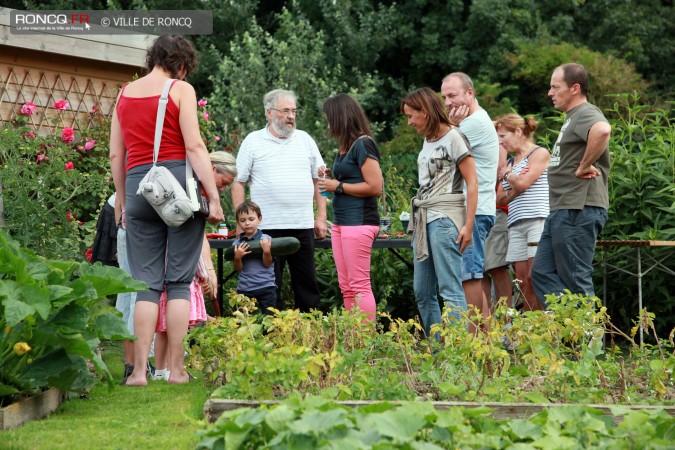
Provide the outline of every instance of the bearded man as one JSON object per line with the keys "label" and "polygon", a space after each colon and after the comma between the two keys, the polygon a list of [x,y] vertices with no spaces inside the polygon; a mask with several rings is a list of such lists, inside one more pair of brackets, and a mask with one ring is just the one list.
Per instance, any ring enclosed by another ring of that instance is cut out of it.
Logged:
{"label": "bearded man", "polygon": [[[237,158],[237,176],[231,188],[234,210],[245,200],[245,184],[249,183],[250,199],[259,205],[262,213],[261,229],[272,238],[283,237],[296,237],[300,242],[300,249],[294,254],[275,258],[275,272],[277,291],[277,309],[284,309],[281,295],[282,277],[285,264],[289,264],[291,283],[296,307],[305,313],[319,303],[319,295],[314,258],[314,239],[325,239],[327,229],[326,214],[326,198],[321,196],[317,185],[319,168],[325,165],[315,142],[306,132],[296,129],[297,98],[293,91],[276,89],[264,95],[263,104],[268,124],[264,128],[248,134],[240,146]],[[317,218],[314,218],[314,201],[317,207]]]}

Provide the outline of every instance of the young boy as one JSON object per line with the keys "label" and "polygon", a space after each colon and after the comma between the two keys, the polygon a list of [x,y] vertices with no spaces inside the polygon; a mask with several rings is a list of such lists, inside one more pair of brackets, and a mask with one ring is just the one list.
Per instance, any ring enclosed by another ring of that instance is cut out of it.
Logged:
{"label": "young boy", "polygon": [[[269,315],[273,314],[267,308],[276,308],[277,292],[275,282],[275,277],[273,259],[271,252],[271,238],[257,229],[262,219],[261,210],[257,204],[246,200],[236,209],[236,217],[238,225],[244,232],[233,242],[234,252],[234,270],[239,272],[237,292],[251,298],[256,298],[263,313]],[[251,253],[249,241],[259,241],[263,257],[247,256]]]}

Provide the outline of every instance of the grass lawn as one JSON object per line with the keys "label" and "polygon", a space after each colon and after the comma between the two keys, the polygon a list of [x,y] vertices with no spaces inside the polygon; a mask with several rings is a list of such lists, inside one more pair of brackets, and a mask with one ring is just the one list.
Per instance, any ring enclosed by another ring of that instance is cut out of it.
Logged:
{"label": "grass lawn", "polygon": [[[0,431],[0,449],[148,449],[153,448],[176,449],[193,449],[198,441],[196,431],[205,426],[201,418],[203,406],[210,392],[200,377],[196,379],[185,385],[169,385],[163,381],[149,382],[148,388],[132,388],[117,385],[111,392],[104,384],[95,386],[86,398],[68,400],[51,416],[43,420],[30,422],[14,430]],[[121,380],[123,370],[121,345],[104,347],[104,359],[117,380]]]}

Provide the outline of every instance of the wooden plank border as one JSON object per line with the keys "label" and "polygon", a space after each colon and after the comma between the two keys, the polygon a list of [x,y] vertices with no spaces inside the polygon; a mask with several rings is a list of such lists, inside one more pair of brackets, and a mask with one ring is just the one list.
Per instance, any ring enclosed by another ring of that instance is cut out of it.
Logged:
{"label": "wooden plank border", "polygon": [[18,427],[29,421],[43,418],[55,411],[66,398],[66,392],[56,388],[52,388],[38,395],[24,399],[0,409],[0,430],[6,430]]}
{"label": "wooden plank border", "polygon": [[[467,408],[482,408],[486,407],[492,409],[492,416],[496,419],[504,419],[527,418],[548,408],[571,406],[587,406],[601,410],[605,415],[613,415],[609,405],[603,405],[591,404],[587,405],[577,404],[561,404],[553,403],[545,404],[523,403],[495,403],[453,402],[431,402],[437,410],[445,410],[458,407]],[[256,408],[262,405],[276,405],[282,401],[270,400],[257,401],[247,400],[213,399],[206,400],[203,412],[206,419],[210,422],[215,422],[223,412],[243,407]],[[675,417],[675,406],[643,405],[610,405],[614,406],[621,406],[631,410],[663,410]],[[357,407],[381,402],[377,401],[337,401],[338,404],[349,407]],[[613,419],[617,423],[623,421],[623,416],[617,414]],[[405,404],[406,402],[389,401],[393,404]]]}

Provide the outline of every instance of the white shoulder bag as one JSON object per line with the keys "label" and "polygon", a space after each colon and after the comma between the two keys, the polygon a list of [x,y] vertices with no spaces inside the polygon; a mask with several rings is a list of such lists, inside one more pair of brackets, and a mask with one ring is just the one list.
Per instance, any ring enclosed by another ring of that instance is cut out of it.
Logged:
{"label": "white shoulder bag", "polygon": [[[173,79],[168,79],[165,84],[159,100],[155,131],[153,161],[153,166],[141,181],[136,195],[142,195],[146,199],[168,226],[179,227],[189,219],[193,217],[193,212],[199,210],[199,203],[191,199],[176,178],[166,167],[158,166],[157,162],[161,140],[164,121],[169,92]],[[186,155],[186,182],[189,186],[195,182],[190,163]]]}

